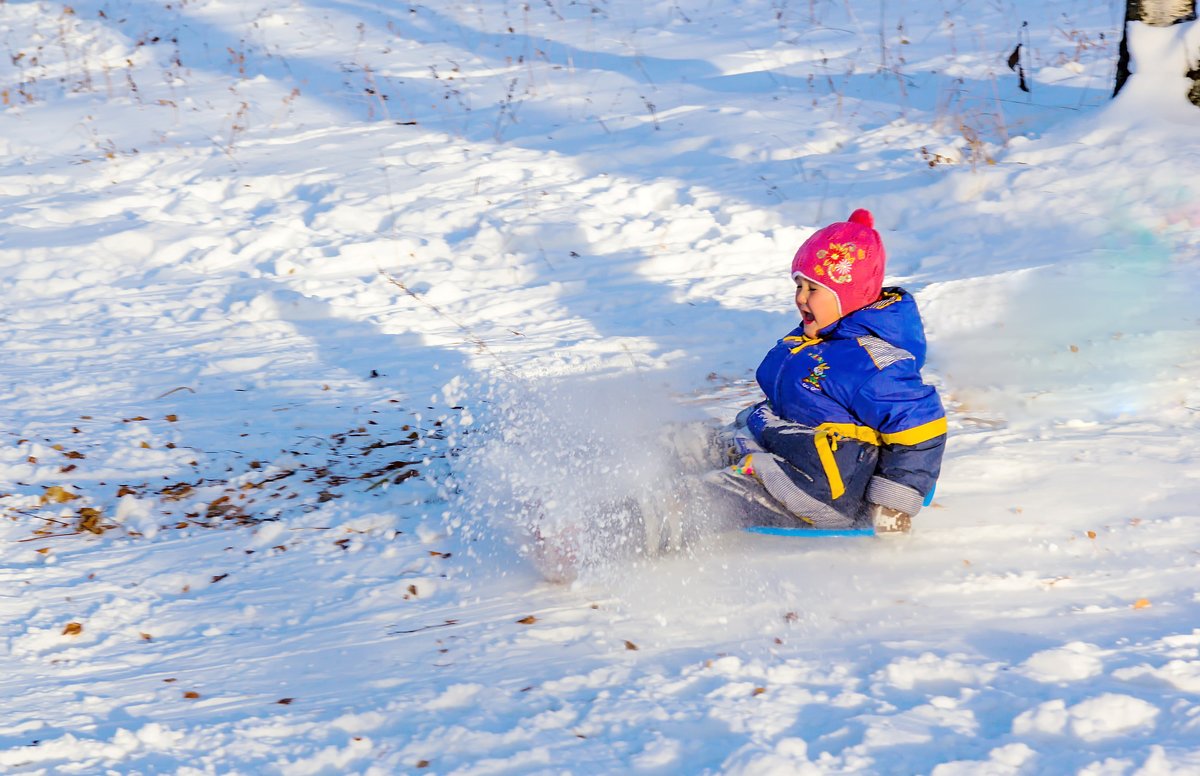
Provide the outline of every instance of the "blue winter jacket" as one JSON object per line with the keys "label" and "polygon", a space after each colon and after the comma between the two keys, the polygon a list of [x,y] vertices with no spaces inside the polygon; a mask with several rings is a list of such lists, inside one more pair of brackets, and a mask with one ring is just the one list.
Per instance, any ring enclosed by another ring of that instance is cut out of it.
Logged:
{"label": "blue winter jacket", "polygon": [[879,300],[842,318],[808,339],[800,326],[778,342],[758,367],[756,378],[767,399],[747,419],[757,443],[783,460],[782,469],[797,487],[851,519],[862,519],[870,502],[915,515],[939,475],[947,428],[945,413],[935,388],[923,383],[919,372],[925,361],[926,342],[922,323],[913,297],[901,288],[885,288]]}

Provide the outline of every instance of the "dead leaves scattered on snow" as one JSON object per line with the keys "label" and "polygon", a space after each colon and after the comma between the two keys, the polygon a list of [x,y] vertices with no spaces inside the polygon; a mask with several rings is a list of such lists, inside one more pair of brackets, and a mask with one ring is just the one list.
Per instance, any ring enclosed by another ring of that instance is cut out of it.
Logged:
{"label": "dead leaves scattered on snow", "polygon": [[[104,515],[115,513],[116,502],[128,496],[149,502],[154,514],[161,515],[161,529],[255,525],[313,511],[323,504],[343,497],[348,487],[363,492],[383,493],[384,486],[395,486],[420,476],[430,460],[446,457],[442,421],[424,424],[392,423],[388,410],[405,411],[397,400],[389,400],[388,406],[370,412],[378,417],[347,431],[330,435],[316,451],[307,439],[279,452],[291,459],[289,467],[277,468],[231,450],[244,463],[212,462],[225,468],[219,476],[206,476],[198,461],[182,462],[195,468],[195,476],[164,484],[126,483],[105,487],[87,465],[104,466],[103,455],[88,454],[87,422],[70,428],[75,449],[47,440],[17,439],[17,445],[30,445],[27,462],[38,467],[44,482],[48,448],[65,458],[57,473],[68,481],[38,487],[34,494],[0,491],[0,516],[16,521],[32,518],[44,523],[33,527],[30,539],[98,535],[122,527]],[[154,423],[166,423],[155,432],[175,436],[178,442],[134,442],[141,448],[189,449],[177,437],[186,427],[175,413],[155,419],[140,414],[111,421],[154,429]],[[68,516],[57,508],[73,502],[85,505]],[[420,455],[392,456],[396,448],[408,450],[421,446]],[[37,509],[28,508],[30,495],[37,496]],[[80,416],[94,427],[99,423],[93,416]],[[141,536],[137,530],[125,530],[129,536]],[[90,445],[104,450],[100,441]]]}

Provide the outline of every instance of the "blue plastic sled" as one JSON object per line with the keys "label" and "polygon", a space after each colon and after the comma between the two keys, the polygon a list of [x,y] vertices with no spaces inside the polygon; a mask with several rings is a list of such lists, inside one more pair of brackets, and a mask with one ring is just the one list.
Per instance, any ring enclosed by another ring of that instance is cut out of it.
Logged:
{"label": "blue plastic sled", "polygon": [[749,526],[744,529],[751,533],[779,536],[813,538],[859,536],[875,536],[874,528],[848,529],[822,529],[807,527]]}

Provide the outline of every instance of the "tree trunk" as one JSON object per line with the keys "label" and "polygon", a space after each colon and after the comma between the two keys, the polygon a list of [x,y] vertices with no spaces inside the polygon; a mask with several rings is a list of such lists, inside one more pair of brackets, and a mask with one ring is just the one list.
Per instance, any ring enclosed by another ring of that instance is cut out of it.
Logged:
{"label": "tree trunk", "polygon": [[[1119,51],[1119,58],[1114,91],[1114,96],[1122,89],[1129,75],[1129,53],[1127,43],[1127,24],[1132,21],[1142,22],[1150,25],[1163,27],[1196,19],[1196,0],[1126,0],[1125,24]],[[1193,82],[1188,97],[1191,102],[1200,108],[1200,52],[1196,52],[1187,75]]]}

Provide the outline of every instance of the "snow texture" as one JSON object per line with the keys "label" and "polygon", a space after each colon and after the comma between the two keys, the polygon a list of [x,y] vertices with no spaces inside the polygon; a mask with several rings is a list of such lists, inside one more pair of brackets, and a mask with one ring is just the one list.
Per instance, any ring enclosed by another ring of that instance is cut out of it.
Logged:
{"label": "snow texture", "polygon": [[[461,0],[408,4],[368,0],[9,1],[0,4],[0,292],[0,581],[0,772],[26,774],[392,774],[396,773],[1057,774],[1153,776],[1200,772],[1200,312],[1200,122],[1183,75],[1200,57],[1200,23],[1130,30],[1133,73],[1118,99],[1109,100],[1125,3],[776,0]],[[888,280],[915,293],[930,335],[927,374],[949,408],[950,442],[936,500],[906,539],[789,540],[728,531],[725,517],[692,502],[678,535],[685,547],[657,558],[640,543],[641,523],[705,465],[704,430],[756,399],[752,369],[795,319],[786,267],[803,238],[860,206],[872,210],[889,252]],[[541,526],[571,538],[582,576],[565,585],[542,579],[530,535]],[[1018,42],[1028,93],[1006,62]]]}

